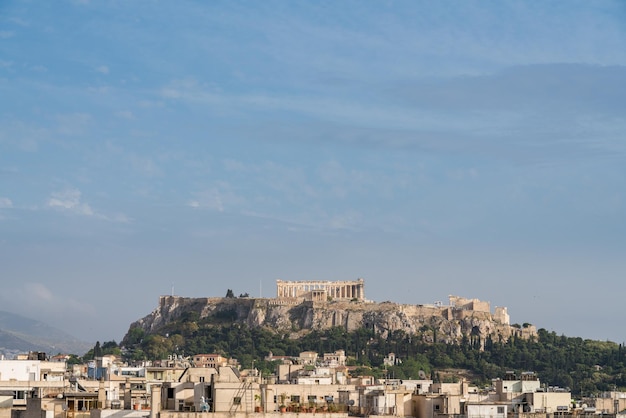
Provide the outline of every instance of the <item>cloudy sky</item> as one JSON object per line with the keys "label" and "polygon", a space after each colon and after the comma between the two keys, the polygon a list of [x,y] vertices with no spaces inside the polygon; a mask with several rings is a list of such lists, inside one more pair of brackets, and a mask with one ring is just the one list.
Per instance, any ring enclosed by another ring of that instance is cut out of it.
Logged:
{"label": "cloudy sky", "polygon": [[564,335],[623,342],[626,286],[626,4],[621,1],[250,1],[69,1],[47,2],[7,0],[0,5],[0,309],[44,320],[86,341],[121,340],[130,323],[156,308],[159,295],[223,296],[228,291],[273,297],[276,280],[365,280],[369,300],[421,304],[447,300],[450,294],[490,301],[494,306],[507,306],[513,323],[527,322]]}

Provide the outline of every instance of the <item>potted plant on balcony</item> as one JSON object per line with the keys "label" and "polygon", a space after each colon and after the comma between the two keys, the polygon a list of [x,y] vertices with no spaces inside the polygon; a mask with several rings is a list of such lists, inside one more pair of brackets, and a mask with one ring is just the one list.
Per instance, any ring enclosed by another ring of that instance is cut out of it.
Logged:
{"label": "potted plant on balcony", "polygon": [[290,404],[291,410],[291,411],[296,412],[301,412],[301,406],[299,402],[293,402]]}
{"label": "potted plant on balcony", "polygon": [[255,412],[261,412],[261,406],[260,404],[261,398],[260,394],[256,394],[254,395],[255,405]]}

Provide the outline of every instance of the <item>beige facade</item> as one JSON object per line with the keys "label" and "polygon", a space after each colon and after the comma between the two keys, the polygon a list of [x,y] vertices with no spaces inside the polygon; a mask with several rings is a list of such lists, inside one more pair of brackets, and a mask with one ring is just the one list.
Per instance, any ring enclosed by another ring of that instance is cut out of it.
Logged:
{"label": "beige facade", "polygon": [[315,365],[317,362],[318,357],[318,353],[313,351],[304,351],[306,352],[301,352],[299,355],[299,362],[300,364],[309,365]]}
{"label": "beige facade", "polygon": [[572,402],[571,393],[564,391],[548,391],[544,392],[534,392],[526,394],[526,402],[527,400],[531,412],[542,413],[554,413],[560,411],[567,411],[571,405]]}
{"label": "beige facade", "polygon": [[218,354],[197,354],[192,357],[194,367],[208,367],[216,369],[220,367],[226,366],[228,363],[228,359]]}
{"label": "beige facade", "polygon": [[328,365],[339,366],[345,366],[347,357],[344,350],[338,350],[332,353],[324,353],[323,357],[324,359],[324,363]]}
{"label": "beige facade", "polygon": [[281,364],[277,366],[277,375],[278,383],[289,383],[295,381],[303,369],[304,371],[304,364]]}
{"label": "beige facade", "polygon": [[594,399],[593,403],[598,413],[609,414],[614,414],[619,413],[626,410],[626,393],[620,392],[608,392],[610,393],[605,393],[603,397],[597,398]]}
{"label": "beige facade", "polygon": [[179,379],[187,369],[182,367],[146,367],[145,372],[146,380],[151,382],[152,381],[166,382],[171,381],[178,381]]}

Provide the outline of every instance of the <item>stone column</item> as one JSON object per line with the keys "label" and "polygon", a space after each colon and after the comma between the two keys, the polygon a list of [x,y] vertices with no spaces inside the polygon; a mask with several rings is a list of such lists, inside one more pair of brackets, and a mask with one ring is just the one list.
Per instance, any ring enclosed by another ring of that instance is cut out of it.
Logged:
{"label": "stone column", "polygon": [[153,384],[151,386],[151,397],[150,404],[151,408],[150,411],[149,418],[157,418],[160,416],[161,406],[161,385]]}
{"label": "stone column", "polygon": [[125,381],[124,390],[124,410],[128,410],[132,409],[132,395],[130,382],[130,378],[127,377]]}
{"label": "stone column", "polygon": [[100,409],[105,409],[106,405],[106,392],[105,388],[104,381],[102,378],[99,383],[98,393],[97,404],[97,408]]}

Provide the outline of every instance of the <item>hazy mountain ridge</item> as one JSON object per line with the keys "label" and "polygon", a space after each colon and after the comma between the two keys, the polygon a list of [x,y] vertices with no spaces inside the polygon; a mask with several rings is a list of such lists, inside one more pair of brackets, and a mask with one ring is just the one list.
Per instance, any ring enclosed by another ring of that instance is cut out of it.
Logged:
{"label": "hazy mountain ridge", "polygon": [[31,351],[38,351],[45,352],[52,355],[59,353],[82,355],[92,347],[92,344],[80,340],[66,333],[43,322],[5,311],[0,311],[0,353],[5,355],[5,357],[10,358],[16,354]]}

